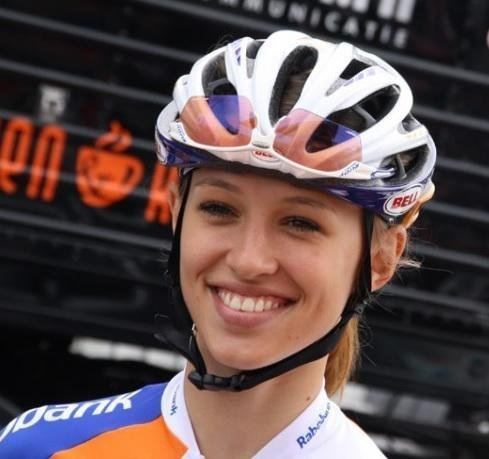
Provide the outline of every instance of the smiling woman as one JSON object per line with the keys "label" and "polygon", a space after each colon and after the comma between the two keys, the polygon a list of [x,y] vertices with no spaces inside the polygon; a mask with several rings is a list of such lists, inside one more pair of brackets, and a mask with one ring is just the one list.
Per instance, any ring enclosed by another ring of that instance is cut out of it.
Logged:
{"label": "smiling woman", "polygon": [[[20,458],[35,438],[47,438],[36,458],[76,459],[81,457],[196,458],[380,458],[385,456],[359,427],[349,420],[329,397],[344,388],[358,355],[358,319],[374,291],[381,289],[392,277],[406,246],[407,230],[435,189],[431,181],[436,153],[429,132],[411,116],[412,94],[404,79],[384,61],[346,43],[335,45],[292,31],[280,31],[261,41],[245,37],[202,57],[175,85],[173,101],[161,111],[156,128],[157,154],[164,163],[181,168],[180,188],[171,192],[174,237],[166,271],[173,302],[161,324],[160,338],[187,358],[187,367],[166,385],[149,386],[117,398],[91,402],[75,420],[81,407],[65,405],[25,414],[8,425],[0,440],[0,453]],[[52,423],[63,419],[65,429]]]}
{"label": "smiling woman", "polygon": [[[187,204],[182,234],[181,285],[194,322],[200,331],[199,338],[204,339],[205,326],[196,318],[201,314],[207,323],[213,315],[199,306],[194,312],[191,305],[199,303],[186,297],[195,294],[199,283],[190,277],[199,263],[223,261],[230,272],[220,281],[201,281],[202,290],[213,296],[218,306],[222,303],[239,312],[262,312],[280,307],[296,306],[299,299],[323,292],[326,297],[317,299],[318,316],[308,315],[312,311],[300,309],[297,322],[290,316],[291,326],[305,328],[296,340],[280,341],[278,334],[261,327],[262,335],[258,340],[258,350],[252,350],[249,343],[241,351],[256,359],[260,354],[259,350],[268,352],[274,345],[281,349],[275,354],[284,357],[293,353],[294,348],[305,348],[307,342],[316,341],[337,322],[348,298],[358,288],[360,264],[365,242],[360,208],[310,187],[301,186],[298,180],[240,166],[236,167],[216,168],[201,168],[195,172]],[[390,279],[405,245],[405,226],[397,225],[389,229],[380,219],[375,219],[372,238],[372,286],[375,291]],[[343,388],[353,370],[358,351],[357,320],[354,316],[345,328],[345,332],[329,356],[326,371],[326,387],[331,395]],[[236,357],[240,354],[230,350],[235,332],[218,344],[218,334],[209,332],[210,345]],[[265,322],[274,315],[254,315],[234,314],[228,320],[237,320],[241,326]],[[181,204],[181,194],[188,185],[188,175],[181,181],[179,193],[174,191],[172,204],[175,227]],[[237,366],[233,369],[247,369],[265,366],[264,362],[255,364]],[[265,287],[258,288],[262,278],[261,274],[268,274]],[[247,285],[240,285],[234,278],[245,280]],[[267,337],[273,336],[273,342],[268,344]],[[216,311],[226,314],[226,309]]]}
{"label": "smiling woman", "polygon": [[181,285],[185,300],[198,331],[197,341],[210,372],[221,375],[267,366],[288,356],[317,340],[334,326],[355,283],[356,269],[360,261],[362,244],[361,212],[359,208],[323,193],[294,186],[285,181],[256,174],[241,174],[206,168],[194,172],[182,228],[181,251]]}

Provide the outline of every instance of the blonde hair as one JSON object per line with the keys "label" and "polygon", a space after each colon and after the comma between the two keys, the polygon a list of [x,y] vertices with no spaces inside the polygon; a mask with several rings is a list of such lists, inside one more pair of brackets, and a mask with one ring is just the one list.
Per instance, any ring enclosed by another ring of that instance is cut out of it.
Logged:
{"label": "blonde hair", "polygon": [[325,373],[326,387],[327,393],[331,395],[337,393],[341,395],[346,384],[356,370],[359,360],[360,353],[359,324],[360,318],[357,316],[350,320],[346,327],[340,340],[333,350],[329,354]]}

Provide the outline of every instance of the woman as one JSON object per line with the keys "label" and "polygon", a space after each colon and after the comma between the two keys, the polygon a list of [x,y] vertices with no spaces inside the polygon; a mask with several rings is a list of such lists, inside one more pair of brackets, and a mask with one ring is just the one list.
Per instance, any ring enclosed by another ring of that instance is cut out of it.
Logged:
{"label": "woman", "polygon": [[[162,320],[160,337],[188,358],[187,368],[165,385],[149,386],[130,394],[88,403],[38,408],[11,422],[0,435],[0,457],[59,458],[113,457],[162,458],[376,458],[385,457],[365,433],[345,416],[329,396],[342,391],[352,371],[358,353],[357,320],[371,296],[391,279],[406,247],[407,230],[434,189],[431,179],[436,153],[430,134],[411,116],[412,94],[404,79],[385,62],[346,43],[335,45],[293,31],[280,31],[259,42],[246,37],[204,56],[175,85],[174,100],[161,113],[155,130],[159,157],[165,164],[181,167],[181,184],[172,194],[174,238],[167,271],[173,305]],[[43,444],[34,454],[25,444],[34,442]],[[11,456],[2,456],[2,445]]]}

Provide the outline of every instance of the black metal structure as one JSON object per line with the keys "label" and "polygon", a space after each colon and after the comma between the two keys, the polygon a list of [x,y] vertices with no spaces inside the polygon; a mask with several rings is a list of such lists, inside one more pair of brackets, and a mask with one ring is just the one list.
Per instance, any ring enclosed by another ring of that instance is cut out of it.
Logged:
{"label": "black metal structure", "polygon": [[[92,397],[166,376],[148,366],[101,361],[94,363],[67,354],[70,338],[79,335],[157,346],[152,336],[154,313],[166,307],[159,254],[170,238],[166,186],[176,177],[155,163],[152,140],[154,119],[170,97],[173,81],[214,44],[246,34],[258,38],[280,28],[290,27],[335,40],[346,39],[382,55],[405,75],[415,92],[415,113],[431,130],[439,148],[439,164],[435,178],[437,193],[418,222],[411,253],[423,262],[423,269],[403,273],[378,300],[378,307],[368,312],[364,363],[357,379],[366,388],[383,391],[374,414],[351,410],[351,414],[369,431],[391,440],[384,444],[389,457],[484,458],[489,444],[489,217],[489,108],[485,98],[489,93],[489,52],[486,41],[489,22],[489,5],[482,1],[458,2],[454,0],[327,0],[305,1],[277,0],[72,0],[62,3],[54,1],[3,0],[0,6],[0,326],[2,330],[2,372],[0,408],[8,413],[40,403]],[[23,382],[28,369],[34,369],[39,398],[35,399]],[[53,391],[53,381],[61,381],[59,388],[72,379],[91,382]],[[435,416],[425,411],[426,401],[444,408]],[[414,442],[417,448],[396,447],[395,437]],[[104,374],[99,386],[93,384],[92,370]]]}

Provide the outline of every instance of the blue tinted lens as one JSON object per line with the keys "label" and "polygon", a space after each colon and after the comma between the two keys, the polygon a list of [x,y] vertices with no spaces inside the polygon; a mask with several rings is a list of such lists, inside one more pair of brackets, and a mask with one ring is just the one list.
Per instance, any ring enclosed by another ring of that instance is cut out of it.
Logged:
{"label": "blue tinted lens", "polygon": [[342,143],[349,140],[358,135],[357,132],[345,126],[336,123],[325,118],[316,129],[307,143],[306,150],[310,153],[317,152]]}
{"label": "blue tinted lens", "polygon": [[240,105],[238,96],[234,95],[216,95],[207,97],[209,106],[222,125],[225,127],[228,132],[234,135],[239,133],[240,125]]}
{"label": "blue tinted lens", "polygon": [[345,126],[336,124],[336,131],[335,135],[333,139],[333,144],[336,145],[344,142],[358,135],[359,134],[355,131]]}

